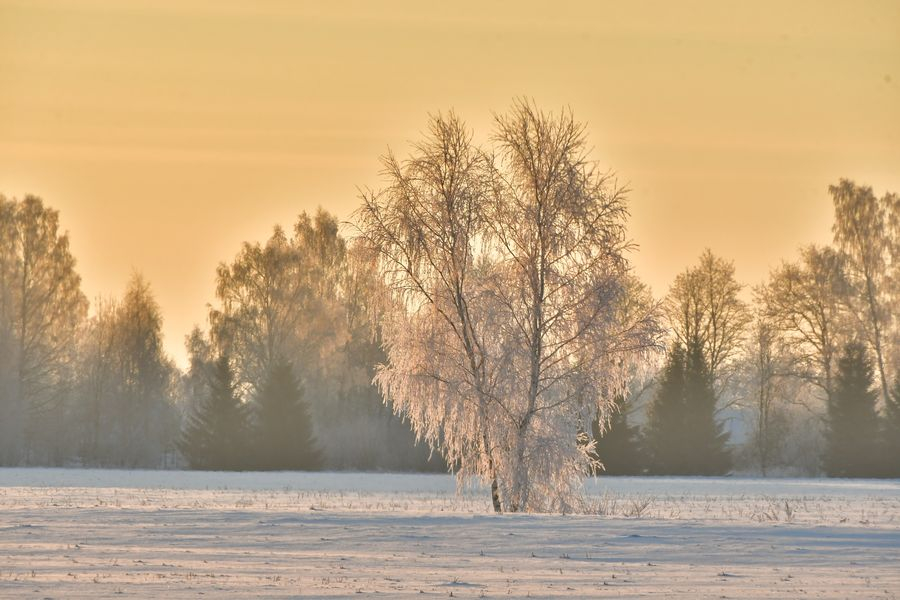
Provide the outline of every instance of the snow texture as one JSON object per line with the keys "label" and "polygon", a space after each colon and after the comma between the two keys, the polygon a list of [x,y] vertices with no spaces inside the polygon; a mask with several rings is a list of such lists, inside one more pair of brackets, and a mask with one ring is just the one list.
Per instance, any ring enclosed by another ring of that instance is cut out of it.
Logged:
{"label": "snow texture", "polygon": [[457,494],[452,476],[342,473],[231,473],[33,469],[0,469],[0,598],[275,598],[374,595],[386,598],[417,597],[724,598],[866,597],[895,598],[900,591],[900,481],[850,480],[766,480],[726,478],[603,478],[587,483],[596,515],[492,515],[488,491],[476,488]]}

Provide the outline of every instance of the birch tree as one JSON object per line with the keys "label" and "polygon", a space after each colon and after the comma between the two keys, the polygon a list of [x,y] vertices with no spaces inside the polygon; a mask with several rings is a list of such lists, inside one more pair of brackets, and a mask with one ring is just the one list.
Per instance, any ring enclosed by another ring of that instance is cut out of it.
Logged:
{"label": "birch tree", "polygon": [[795,377],[818,388],[829,400],[833,393],[837,357],[846,338],[846,304],[849,288],[845,273],[845,261],[841,254],[828,247],[809,246],[801,251],[800,261],[785,262],[771,273],[769,280],[759,291],[758,299],[766,318],[789,359],[782,374]]}
{"label": "birch tree", "polygon": [[383,328],[388,360],[375,379],[397,412],[410,420],[418,436],[458,467],[459,482],[475,476],[490,483],[494,511],[570,510],[578,504],[577,487],[593,466],[592,443],[578,439],[598,411],[605,420],[610,398],[623,390],[630,369],[655,347],[658,333],[652,312],[629,324],[616,320],[627,295],[626,277],[625,194],[587,160],[583,127],[568,113],[548,115],[521,101],[506,114],[496,117],[495,156],[473,145],[471,134],[455,114],[432,117],[427,136],[404,162],[390,154],[383,159],[388,187],[378,192],[365,191],[356,219],[361,237],[380,254],[379,266],[392,300]]}
{"label": "birch tree", "polygon": [[890,396],[887,357],[889,351],[886,346],[894,324],[896,305],[900,298],[897,288],[900,284],[900,263],[897,259],[897,240],[892,238],[892,232],[896,231],[900,201],[896,195],[888,193],[881,198],[876,197],[871,187],[858,185],[843,178],[838,184],[828,188],[834,200],[835,218],[833,229],[835,242],[846,255],[849,274],[856,289],[854,295],[861,300],[861,310],[855,310],[851,313],[859,316],[861,327],[874,354],[882,399],[886,400]]}
{"label": "birch tree", "polygon": [[221,306],[210,311],[211,337],[219,351],[232,357],[236,368],[235,379],[246,388],[255,389],[260,386],[276,362],[292,354],[302,313],[299,307],[304,304],[307,291],[300,284],[300,276],[294,272],[295,261],[289,241],[282,228],[277,227],[265,245],[245,243],[231,265],[221,263],[217,270],[217,284],[216,293]]}
{"label": "birch tree", "polygon": [[364,192],[363,205],[356,214],[360,236],[380,256],[379,267],[391,297],[381,323],[388,360],[375,379],[396,411],[410,418],[418,437],[443,453],[448,463],[460,465],[459,477],[479,476],[490,482],[494,511],[501,512],[498,465],[501,444],[487,424],[504,418],[505,405],[497,393],[499,375],[497,362],[492,363],[489,344],[498,342],[490,328],[497,320],[495,303],[485,289],[492,258],[484,240],[485,224],[478,204],[488,198],[492,183],[491,159],[472,144],[471,135],[455,114],[431,118],[427,138],[415,146],[414,154],[402,164],[392,153],[383,158],[384,174],[390,185],[380,192]]}
{"label": "birch tree", "polygon": [[210,310],[211,336],[215,347],[231,356],[237,370],[236,378],[247,391],[256,391],[276,364],[284,360],[310,366],[309,370],[300,374],[308,387],[319,371],[329,371],[328,359],[346,340],[342,308],[338,299],[342,266],[346,249],[344,240],[338,235],[336,219],[321,210],[312,218],[304,212],[299,216],[291,238],[278,226],[265,244],[245,243],[231,264],[220,264],[217,271],[217,295],[219,306]]}
{"label": "birch tree", "polygon": [[16,203],[7,200],[0,194],[0,465],[17,464],[23,445],[23,430],[25,409],[18,387],[17,351],[18,347],[14,329],[16,309],[16,300],[14,295],[20,264],[17,248]]}
{"label": "birch tree", "polygon": [[116,334],[118,315],[118,302],[113,299],[98,298],[94,302],[94,313],[84,327],[79,344],[77,415],[76,421],[79,432],[77,451],[83,464],[101,465],[117,454],[113,434],[117,429],[115,403],[121,392],[119,379],[116,375],[116,362],[113,357],[116,351]]}
{"label": "birch tree", "polygon": [[700,347],[718,393],[729,376],[733,362],[740,350],[743,336],[751,318],[745,302],[739,297],[743,286],[735,280],[733,263],[714,255],[708,248],[701,256],[698,264],[688,269],[676,277],[666,301],[666,311],[670,328],[676,342],[686,348]]}
{"label": "birch tree", "polygon": [[[76,334],[87,313],[87,301],[80,289],[80,278],[75,270],[75,260],[70,251],[67,233],[60,233],[58,212],[45,206],[36,196],[26,196],[21,202],[0,197],[0,343],[6,347],[0,362],[0,379],[8,379],[12,384],[0,399],[7,405],[1,407],[14,435],[26,449],[50,448],[58,443],[64,423],[64,402],[71,388]],[[47,444],[38,442],[39,437],[46,438]]]}
{"label": "birch tree", "polygon": [[[499,159],[497,201],[485,204],[489,237],[498,246],[498,276],[492,289],[509,324],[504,331],[505,349],[510,359],[504,391],[512,419],[509,500],[511,510],[528,509],[532,490],[539,492],[538,507],[583,473],[586,461],[569,447],[564,431],[577,429],[598,402],[600,413],[608,413],[610,398],[625,393],[628,367],[636,356],[653,347],[655,321],[647,314],[635,322],[620,321],[618,308],[628,296],[628,277],[625,190],[588,160],[584,128],[568,110],[556,115],[542,112],[529,102],[516,102],[508,113],[497,117],[494,140]],[[560,470],[544,461],[556,461],[569,470]],[[564,507],[566,499],[555,501]]]}
{"label": "birch tree", "polygon": [[[421,467],[427,461],[427,451],[415,448],[411,429],[385,407],[377,388],[372,384],[374,366],[382,358],[378,320],[379,281],[368,250],[348,248],[336,218],[321,209],[312,216],[301,212],[290,235],[278,227],[266,243],[245,243],[232,262],[218,266],[217,306],[210,311],[211,349],[230,355],[241,390],[250,403],[278,364],[290,362],[304,389],[325,468],[384,468]],[[193,399],[203,399],[203,378],[193,377]],[[191,341],[203,350],[200,337]]]}
{"label": "birch tree", "polygon": [[783,347],[778,338],[778,331],[764,311],[760,310],[753,321],[747,337],[746,362],[745,368],[748,376],[748,388],[746,396],[746,405],[750,408],[753,415],[753,430],[750,442],[762,475],[766,476],[769,469],[774,466],[786,436],[782,408],[784,390],[781,384],[785,375],[784,358],[781,352]]}
{"label": "birch tree", "polygon": [[118,307],[114,335],[114,350],[109,358],[114,363],[120,391],[116,400],[116,428],[119,434],[115,451],[118,464],[130,467],[159,467],[166,451],[172,450],[178,426],[174,403],[174,391],[177,369],[164,352],[162,330],[163,321],[161,311],[148,282],[138,274],[134,274],[128,283],[122,300]]}
{"label": "birch tree", "polygon": [[79,429],[78,452],[83,463],[107,466],[156,468],[163,465],[166,451],[175,450],[172,445],[178,429],[177,411],[174,401],[179,371],[164,352],[162,341],[162,315],[148,282],[136,273],[131,277],[121,300],[97,300],[95,313],[83,329],[79,346],[78,385],[73,405],[74,429]]}

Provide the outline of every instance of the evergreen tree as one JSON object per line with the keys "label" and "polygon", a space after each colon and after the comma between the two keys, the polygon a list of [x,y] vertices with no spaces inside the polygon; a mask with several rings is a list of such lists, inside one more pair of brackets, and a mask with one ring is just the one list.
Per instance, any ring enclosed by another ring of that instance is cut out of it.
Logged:
{"label": "evergreen tree", "polygon": [[597,474],[618,475],[635,475],[641,473],[643,468],[643,459],[638,436],[640,428],[629,424],[625,401],[622,396],[617,396],[614,401],[615,407],[612,411],[606,431],[601,434],[599,417],[592,422],[592,434],[596,444],[594,457],[602,463],[604,469],[598,470]]}
{"label": "evergreen tree", "polygon": [[835,392],[828,405],[828,426],[826,442],[825,467],[827,475],[835,477],[870,477],[877,474],[879,429],[879,423],[876,405],[879,392],[874,387],[874,369],[863,344],[851,343],[846,345],[838,364]]}
{"label": "evergreen tree", "polygon": [[271,371],[256,397],[257,413],[256,443],[254,457],[257,468],[264,470],[317,470],[321,465],[320,453],[313,435],[309,407],[303,396],[303,392],[290,364],[281,361]]}
{"label": "evergreen tree", "polygon": [[648,461],[649,472],[659,474],[684,471],[686,467],[686,459],[684,446],[686,419],[684,404],[685,374],[685,358],[683,346],[675,344],[669,354],[660,382],[660,386],[649,409],[647,426],[644,431],[644,446]]}
{"label": "evergreen tree", "polygon": [[731,457],[727,445],[729,434],[724,429],[724,425],[716,419],[717,398],[714,389],[714,379],[704,355],[702,347],[698,345],[692,348],[687,354],[686,371],[686,406],[688,414],[688,421],[685,433],[693,450],[695,474],[702,475],[723,475],[731,469]]}
{"label": "evergreen tree", "polygon": [[895,380],[885,407],[883,432],[884,436],[884,468],[883,475],[896,478],[900,476],[900,375]]}
{"label": "evergreen tree", "polygon": [[211,370],[208,395],[189,418],[178,444],[179,450],[187,460],[191,468],[213,470],[240,470],[247,465],[246,454],[247,442],[250,434],[248,409],[240,399],[232,368],[227,355],[222,355]]}
{"label": "evergreen tree", "polygon": [[716,399],[713,387],[713,380],[701,347],[695,344],[687,350],[677,343],[671,353],[662,378],[660,388],[651,406],[645,440],[649,469],[652,474],[673,475],[718,475],[726,473],[730,468],[730,455],[726,446],[728,435],[715,417]]}

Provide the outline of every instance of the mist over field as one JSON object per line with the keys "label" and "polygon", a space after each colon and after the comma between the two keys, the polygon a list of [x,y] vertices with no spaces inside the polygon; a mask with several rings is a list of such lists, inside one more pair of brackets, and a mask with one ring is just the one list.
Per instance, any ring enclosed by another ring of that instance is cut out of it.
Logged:
{"label": "mist over field", "polygon": [[856,3],[585,2],[496,4],[334,3],[0,0],[0,159],[0,597],[312,597],[356,595],[470,597],[896,597],[900,589],[900,287],[900,6],[879,0]]}
{"label": "mist over field", "polygon": [[[161,332],[164,315],[147,278],[134,273],[123,296],[88,302],[57,211],[35,196],[0,200],[2,231],[0,397],[3,416],[0,458],[5,465],[228,470],[304,470],[447,471],[491,485],[497,511],[576,511],[583,477],[590,474],[719,475],[730,473],[855,477],[897,477],[900,467],[900,385],[898,375],[900,199],[844,179],[829,189],[834,205],[834,245],[805,247],[752,289],[737,280],[733,263],[708,250],[675,278],[667,296],[657,299],[629,266],[628,193],[586,159],[586,132],[570,112],[547,113],[523,99],[497,119],[502,145],[491,153],[475,144],[458,116],[434,117],[424,140],[404,163],[387,156],[385,188],[364,193],[360,208],[344,229],[329,212],[302,213],[290,231],[277,226],[268,241],[244,243],[231,262],[220,262],[206,330],[196,326],[185,338],[189,366],[180,369],[165,351]],[[552,158],[570,170],[550,191],[544,161]]]}

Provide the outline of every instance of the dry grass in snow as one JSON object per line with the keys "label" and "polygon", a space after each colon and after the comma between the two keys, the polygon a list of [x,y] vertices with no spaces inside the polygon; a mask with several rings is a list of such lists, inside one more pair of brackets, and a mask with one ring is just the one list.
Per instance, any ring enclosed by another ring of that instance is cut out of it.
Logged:
{"label": "dry grass in snow", "polygon": [[275,598],[373,595],[384,598],[425,597],[774,598],[894,598],[900,594],[900,481],[604,478],[587,486],[596,515],[491,515],[487,494],[478,488],[457,496],[449,476],[372,474],[221,473],[0,469],[0,598]]}

